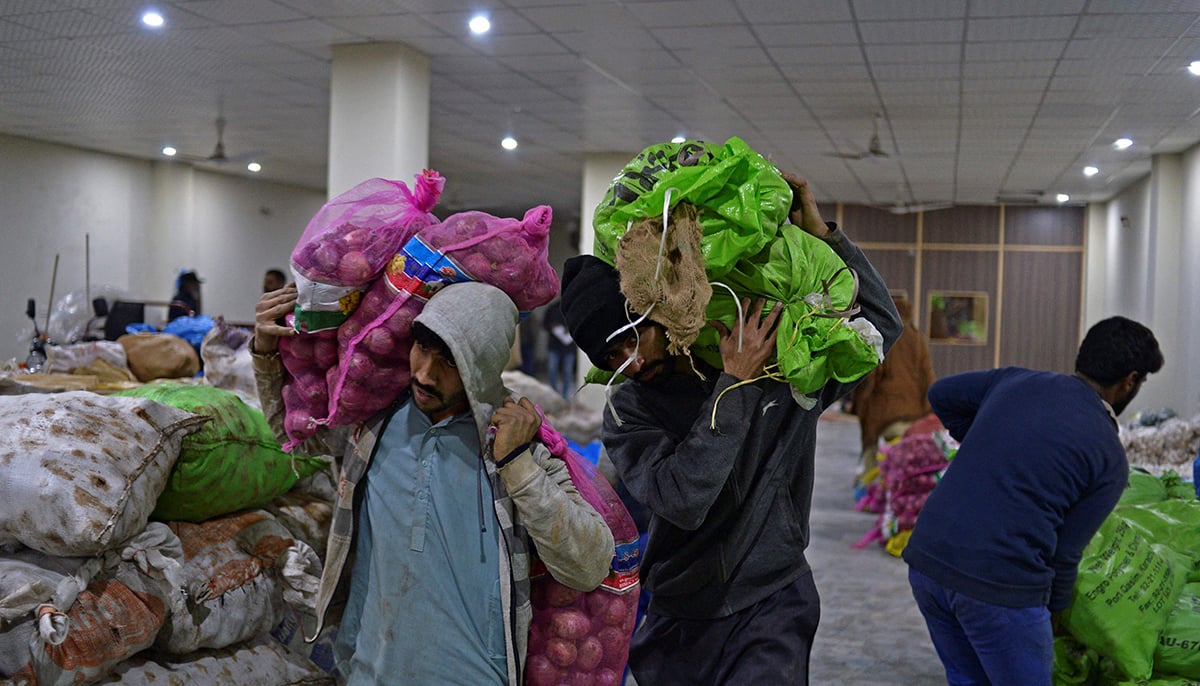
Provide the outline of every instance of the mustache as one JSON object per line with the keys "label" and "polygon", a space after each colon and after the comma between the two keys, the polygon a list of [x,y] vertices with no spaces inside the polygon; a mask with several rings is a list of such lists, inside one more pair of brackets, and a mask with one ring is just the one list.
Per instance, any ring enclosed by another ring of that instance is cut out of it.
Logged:
{"label": "mustache", "polygon": [[412,382],[413,386],[419,389],[424,393],[433,397],[440,401],[443,399],[441,394],[434,388],[425,384],[419,382],[414,379]]}

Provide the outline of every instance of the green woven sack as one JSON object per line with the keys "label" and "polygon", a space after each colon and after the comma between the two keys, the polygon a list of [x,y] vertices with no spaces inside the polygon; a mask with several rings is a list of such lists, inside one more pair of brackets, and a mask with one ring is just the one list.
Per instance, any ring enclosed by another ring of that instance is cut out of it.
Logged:
{"label": "green woven sack", "polygon": [[326,461],[317,457],[284,454],[260,410],[247,405],[234,393],[206,385],[163,381],[120,392],[116,395],[142,397],[212,419],[183,440],[179,457],[150,517],[160,520],[200,522],[235,511],[263,506],[290,489],[299,480],[325,468]]}
{"label": "green woven sack", "polygon": [[[806,394],[821,389],[830,378],[845,382],[854,381],[873,369],[881,361],[882,337],[872,343],[865,340],[869,333],[856,330],[846,318],[856,311],[857,277],[826,243],[789,223],[781,228],[779,234],[766,249],[750,258],[741,260],[719,280],[740,296],[761,297],[783,303],[776,339],[778,373],[799,393]],[[706,312],[708,320],[716,320],[733,330],[737,315],[735,299],[726,289],[715,287]],[[720,368],[719,334],[711,325],[702,329],[692,349],[693,353],[713,366]]]}
{"label": "green woven sack", "polygon": [[699,209],[699,222],[702,228],[701,249],[709,276],[718,277],[726,272],[739,258],[759,252],[787,219],[793,193],[776,168],[739,138],[733,136],[723,146],[696,140],[648,146],[621,169],[593,214],[594,255],[610,264],[615,264],[616,245],[631,221],[662,216],[668,192],[672,207],[681,201],[688,201]]}
{"label": "green woven sack", "polygon": [[1113,662],[1128,677],[1135,680],[1150,678],[1158,639],[1176,602],[1184,583],[1183,563],[1172,550],[1155,542],[1166,539],[1170,532],[1160,532],[1148,538],[1143,527],[1155,527],[1152,519],[1133,524],[1123,512],[1140,508],[1129,507],[1108,516],[1085,549],[1080,561],[1071,605],[1064,614],[1064,624],[1069,633],[1085,645]]}

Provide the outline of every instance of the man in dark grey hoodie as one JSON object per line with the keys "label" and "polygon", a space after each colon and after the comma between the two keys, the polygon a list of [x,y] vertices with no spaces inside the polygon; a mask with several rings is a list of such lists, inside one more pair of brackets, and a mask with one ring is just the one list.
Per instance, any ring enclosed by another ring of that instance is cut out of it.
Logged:
{"label": "man in dark grey hoodie", "polygon": [[[703,379],[694,374],[687,359],[669,355],[663,327],[651,320],[610,341],[611,334],[633,320],[620,289],[617,270],[589,254],[567,261],[564,269],[562,307],[572,337],[597,368],[620,372],[632,381],[616,388],[611,398],[612,412],[606,411],[601,441],[629,492],[652,513],[641,575],[652,597],[645,621],[634,636],[629,663],[638,682],[658,686],[709,684],[807,684],[809,655],[819,618],[819,599],[804,552],[808,543],[817,420],[822,411],[847,393],[853,385],[830,381],[815,394],[815,405],[801,406],[787,383],[759,377],[775,349],[775,328],[780,310],[778,303],[760,318],[766,303],[742,301],[748,314],[732,332],[719,325],[722,371],[694,361]],[[882,336],[884,351],[897,339],[903,328],[885,284],[860,250],[833,225],[824,223],[805,182],[784,174],[795,193],[790,221],[825,242],[858,274],[861,314]]]}

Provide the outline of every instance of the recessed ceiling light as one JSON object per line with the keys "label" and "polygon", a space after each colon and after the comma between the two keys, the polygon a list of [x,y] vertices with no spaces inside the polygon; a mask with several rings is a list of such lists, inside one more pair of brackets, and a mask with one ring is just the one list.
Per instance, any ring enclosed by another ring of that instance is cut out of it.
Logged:
{"label": "recessed ceiling light", "polygon": [[1057,202],[1062,203],[1068,202],[1070,200],[1070,196],[1064,193],[1060,193],[1056,195]]}
{"label": "recessed ceiling light", "polygon": [[161,151],[163,155],[170,157],[177,155],[177,148],[168,145],[163,147]]}
{"label": "recessed ceiling light", "polygon": [[251,162],[247,164],[247,170],[256,173],[262,170],[262,165],[256,162]]}
{"label": "recessed ceiling light", "polygon": [[479,35],[486,33],[490,31],[491,25],[489,18],[485,15],[476,15],[470,19],[468,26],[472,33]]}
{"label": "recessed ceiling light", "polygon": [[1094,176],[1099,173],[1099,169],[1094,166],[1085,166],[1083,169],[1083,174],[1089,177]]}
{"label": "recessed ceiling light", "polygon": [[162,15],[156,11],[147,11],[142,15],[141,20],[144,25],[154,28],[158,28],[164,25],[164,19]]}
{"label": "recessed ceiling light", "polygon": [[501,145],[505,150],[513,150],[518,147],[518,143],[516,139],[510,136],[507,136],[501,140]]}
{"label": "recessed ceiling light", "polygon": [[686,139],[685,137],[681,136],[677,136],[673,138],[672,137],[671,142],[677,144],[683,143]]}
{"label": "recessed ceiling light", "polygon": [[1114,141],[1113,145],[1116,149],[1123,150],[1128,148],[1132,146],[1133,142],[1131,139],[1122,137]]}
{"label": "recessed ceiling light", "polygon": [[1194,61],[1189,64],[1188,70],[1194,75],[1200,76],[1200,61]]}

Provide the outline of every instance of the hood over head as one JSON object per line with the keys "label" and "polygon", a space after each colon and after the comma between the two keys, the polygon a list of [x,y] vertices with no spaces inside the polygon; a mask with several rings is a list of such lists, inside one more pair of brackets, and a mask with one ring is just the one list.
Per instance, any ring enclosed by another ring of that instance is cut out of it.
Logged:
{"label": "hood over head", "polygon": [[482,437],[493,409],[506,397],[501,375],[509,359],[518,321],[518,310],[509,296],[494,286],[477,282],[465,282],[448,285],[434,294],[414,320],[423,324],[444,341],[449,348],[462,378],[465,390]]}

